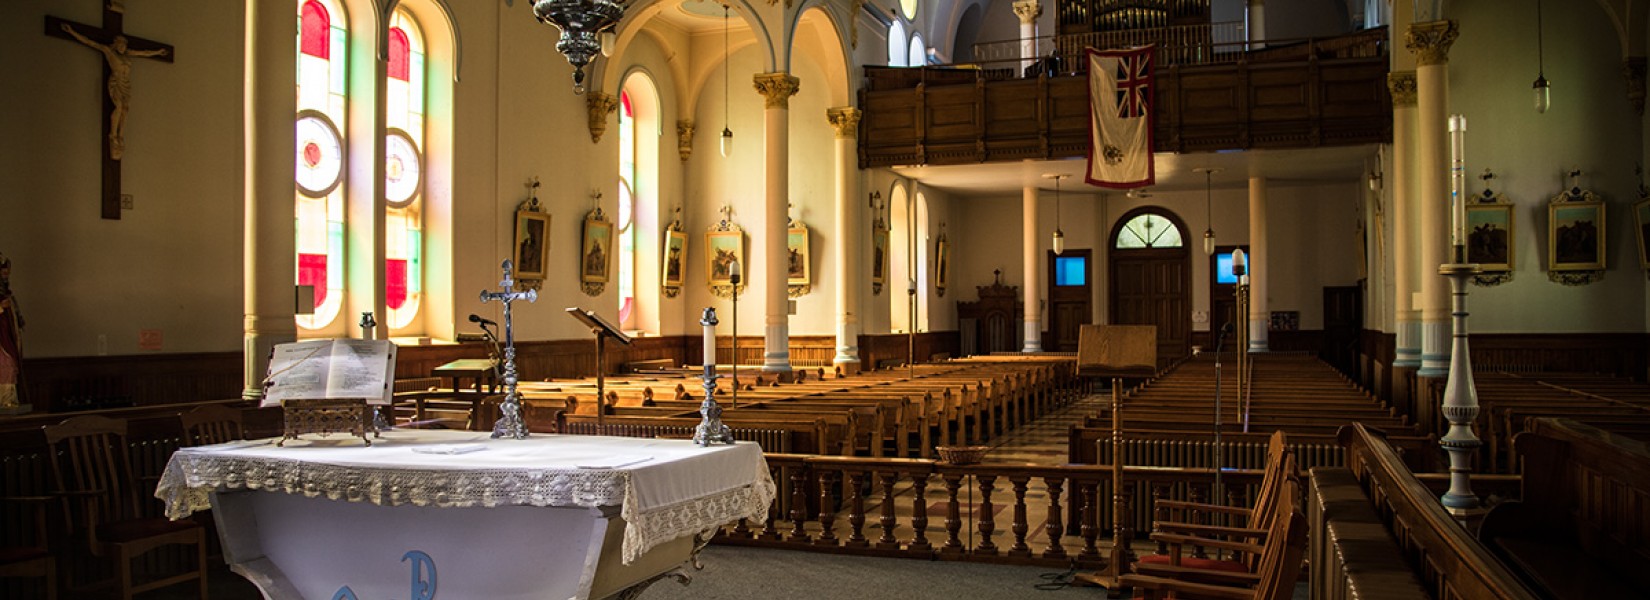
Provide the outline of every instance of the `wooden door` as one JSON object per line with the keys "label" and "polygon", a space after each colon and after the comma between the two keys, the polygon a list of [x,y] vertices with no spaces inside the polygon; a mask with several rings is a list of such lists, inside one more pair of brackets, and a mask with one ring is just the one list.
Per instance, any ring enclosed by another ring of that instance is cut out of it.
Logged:
{"label": "wooden door", "polygon": [[1158,364],[1160,369],[1189,353],[1190,309],[1189,269],[1185,251],[1150,249],[1113,252],[1112,261],[1111,298],[1111,322],[1119,325],[1136,324],[1157,326]]}
{"label": "wooden door", "polygon": [[1346,374],[1355,374],[1355,362],[1363,322],[1361,286],[1337,286],[1323,288],[1324,316],[1324,334],[1320,356],[1331,365]]}
{"label": "wooden door", "polygon": [[1061,254],[1048,253],[1047,279],[1050,292],[1049,335],[1043,346],[1046,350],[1062,352],[1077,352],[1081,325],[1092,323],[1092,249],[1067,249]]}
{"label": "wooden door", "polygon": [[[1209,285],[1210,292],[1209,331],[1208,345],[1210,350],[1216,350],[1216,343],[1220,340],[1223,351],[1235,351],[1237,336],[1236,328],[1237,318],[1236,312],[1235,281],[1236,277],[1231,275],[1229,267],[1231,252],[1240,248],[1248,253],[1248,246],[1218,246],[1215,254],[1209,257],[1210,270]],[[1223,340],[1221,333],[1229,322],[1232,329],[1227,331]],[[1221,267],[1222,263],[1227,266],[1223,274]]]}

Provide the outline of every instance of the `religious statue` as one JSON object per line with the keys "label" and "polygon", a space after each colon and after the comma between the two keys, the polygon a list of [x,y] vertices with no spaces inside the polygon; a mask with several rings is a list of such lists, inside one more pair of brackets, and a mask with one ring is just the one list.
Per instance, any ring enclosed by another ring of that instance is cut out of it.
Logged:
{"label": "religious statue", "polygon": [[109,153],[111,159],[120,160],[123,154],[123,129],[131,95],[130,78],[132,57],[164,56],[170,51],[164,48],[153,50],[129,50],[127,37],[116,34],[110,44],[106,45],[83,35],[66,22],[59,26],[63,31],[79,42],[103,53],[109,70],[107,89],[113,107],[110,114]]}
{"label": "religious statue", "polygon": [[19,313],[17,301],[10,287],[11,260],[0,253],[0,410],[18,408],[20,404],[18,388],[20,377],[20,333],[25,323]]}

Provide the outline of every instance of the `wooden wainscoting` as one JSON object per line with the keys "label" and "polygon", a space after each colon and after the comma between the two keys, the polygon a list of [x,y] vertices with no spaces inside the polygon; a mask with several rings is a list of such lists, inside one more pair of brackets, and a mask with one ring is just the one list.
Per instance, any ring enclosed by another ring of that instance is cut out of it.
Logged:
{"label": "wooden wainscoting", "polygon": [[222,353],[194,353],[42,358],[25,358],[21,364],[24,402],[32,403],[37,412],[59,412],[140,406],[210,399],[237,398],[242,392],[242,355],[238,352]]}
{"label": "wooden wainscoting", "polygon": [[[907,334],[893,334],[863,334],[859,336],[859,354],[864,369],[874,369],[887,364],[903,364],[910,354],[909,349],[911,341]],[[919,332],[915,337],[915,361],[926,362],[938,356],[957,357],[960,351],[960,336],[958,330]]]}

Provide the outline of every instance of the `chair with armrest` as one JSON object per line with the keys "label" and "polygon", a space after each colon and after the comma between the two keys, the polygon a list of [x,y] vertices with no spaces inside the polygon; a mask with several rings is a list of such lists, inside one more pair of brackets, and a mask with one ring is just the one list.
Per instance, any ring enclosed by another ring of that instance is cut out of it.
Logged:
{"label": "chair with armrest", "polygon": [[179,415],[185,437],[184,446],[210,445],[245,439],[243,424],[243,411],[239,408],[231,407],[220,404],[205,404]]}
{"label": "chair with armrest", "polygon": [[[114,561],[114,582],[122,599],[130,599],[135,594],[197,579],[199,598],[207,598],[204,530],[193,520],[172,521],[162,517],[140,517],[137,489],[130,464],[125,421],[92,415],[69,418],[58,424],[44,427],[57,495],[61,498],[69,544],[73,552]],[[192,545],[193,570],[140,583],[133,582],[133,559],[164,546]]]}
{"label": "chair with armrest", "polygon": [[[1165,515],[1153,522],[1154,540],[1157,534],[1189,535],[1243,542],[1253,545],[1262,544],[1275,514],[1278,496],[1286,481],[1298,482],[1300,476],[1293,453],[1287,447],[1287,435],[1282,431],[1276,431],[1270,437],[1267,453],[1267,466],[1262,481],[1258,486],[1254,506],[1248,509],[1217,504],[1162,500],[1154,504]],[[1209,517],[1222,515],[1233,525],[1227,526],[1191,522],[1198,515]],[[1147,562],[1168,562],[1160,555],[1151,555],[1141,559]],[[1249,556],[1245,563],[1249,571],[1255,568],[1258,557]]]}
{"label": "chair with armrest", "polygon": [[1118,584],[1121,588],[1138,590],[1145,599],[1161,598],[1237,600],[1285,600],[1292,598],[1296,581],[1299,577],[1307,542],[1308,524],[1300,505],[1300,488],[1294,485],[1284,485],[1276,508],[1278,513],[1270,529],[1264,545],[1258,546],[1231,541],[1208,539],[1200,541],[1203,545],[1250,553],[1260,556],[1258,569],[1252,573],[1202,569],[1180,566],[1135,564],[1137,574],[1123,575]]}
{"label": "chair with armrest", "polygon": [[33,513],[33,539],[7,539],[8,544],[0,545],[0,578],[43,578],[44,594],[48,600],[56,600],[56,564],[48,544],[46,508],[54,498],[48,496],[14,496],[0,498],[0,507],[9,510],[16,506],[23,506]]}

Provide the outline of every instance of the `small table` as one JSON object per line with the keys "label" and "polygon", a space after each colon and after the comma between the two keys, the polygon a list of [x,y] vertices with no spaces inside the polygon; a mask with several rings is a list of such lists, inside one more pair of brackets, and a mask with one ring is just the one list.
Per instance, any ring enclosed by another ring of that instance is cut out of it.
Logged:
{"label": "small table", "polygon": [[434,430],[391,430],[369,448],[347,440],[297,439],[278,449],[270,439],[180,449],[171,457],[155,493],[172,519],[210,508],[217,522],[226,561],[270,598],[415,598],[438,583],[442,598],[604,598],[647,584],[675,570],[696,552],[695,536],[738,519],[764,520],[776,492],[760,449],[755,443],[701,448],[690,441],[536,434],[522,440],[489,438],[487,433]]}
{"label": "small table", "polygon": [[432,369],[431,374],[449,381],[453,390],[459,389],[461,381],[465,379],[474,379],[474,391],[482,392],[484,384],[488,393],[497,393],[499,383],[495,377],[494,364],[493,359],[458,359]]}

